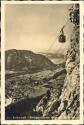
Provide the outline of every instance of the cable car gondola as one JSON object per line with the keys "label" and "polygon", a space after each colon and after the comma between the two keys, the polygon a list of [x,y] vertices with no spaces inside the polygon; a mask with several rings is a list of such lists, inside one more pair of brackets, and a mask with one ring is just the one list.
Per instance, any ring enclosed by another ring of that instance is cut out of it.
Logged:
{"label": "cable car gondola", "polygon": [[63,28],[65,27],[63,27],[60,32],[60,34],[58,38],[59,42],[61,43],[65,43],[66,41],[66,36],[64,34]]}
{"label": "cable car gondola", "polygon": [[60,35],[57,35],[56,39],[51,45],[48,50],[49,52],[50,50],[58,38],[58,42],[63,43],[67,42],[66,41],[66,35],[64,33],[64,29],[70,20],[73,24],[78,25],[79,25],[79,4],[74,5],[76,6],[71,5],[73,6],[68,9],[70,11],[69,14],[70,17],[62,28],[59,34]]}

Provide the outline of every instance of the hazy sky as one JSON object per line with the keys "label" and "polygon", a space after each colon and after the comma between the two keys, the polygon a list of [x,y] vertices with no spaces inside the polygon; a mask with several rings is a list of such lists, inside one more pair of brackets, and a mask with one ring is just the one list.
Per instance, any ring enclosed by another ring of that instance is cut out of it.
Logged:
{"label": "hazy sky", "polygon": [[[6,5],[5,11],[6,17],[5,25],[6,37],[6,49],[23,49],[30,50],[38,52],[42,52],[48,50],[49,46],[51,46],[52,42],[56,41],[52,48],[51,51],[59,51],[63,52],[66,50],[69,40],[65,43],[59,43],[58,40],[56,40],[56,38],[62,26],[65,24],[69,17],[68,14],[68,9],[72,6],[68,4],[64,5],[55,5],[57,4],[51,5],[31,5],[19,4],[13,5],[9,4],[11,5]],[[65,33],[67,37],[67,40],[70,36],[71,32],[72,29],[71,28],[70,22],[65,29]]]}

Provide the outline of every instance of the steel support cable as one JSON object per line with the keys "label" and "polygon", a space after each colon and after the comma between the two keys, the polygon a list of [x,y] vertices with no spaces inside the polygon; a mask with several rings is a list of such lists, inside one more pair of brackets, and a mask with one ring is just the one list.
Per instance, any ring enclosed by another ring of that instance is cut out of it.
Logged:
{"label": "steel support cable", "polygon": [[[60,35],[60,31],[56,38],[56,40],[52,43],[47,51],[49,51],[52,47],[56,41],[59,35]],[[61,29],[64,29],[70,19],[68,19],[65,24]],[[73,5],[68,9],[69,10],[73,8]]]}
{"label": "steel support cable", "polygon": [[[55,40],[50,46],[47,51],[49,51],[52,47],[58,38],[58,37],[60,34],[60,32],[59,32]],[[63,30],[68,23],[69,19],[68,19],[65,24],[61,29],[63,28]]]}

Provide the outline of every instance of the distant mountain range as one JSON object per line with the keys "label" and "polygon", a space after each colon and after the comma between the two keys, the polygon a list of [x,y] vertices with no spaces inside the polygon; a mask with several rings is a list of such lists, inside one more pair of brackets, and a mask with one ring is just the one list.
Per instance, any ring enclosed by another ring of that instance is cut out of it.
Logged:
{"label": "distant mountain range", "polygon": [[44,52],[39,52],[39,54],[41,54],[45,56],[49,59],[55,64],[58,64],[66,62],[65,61],[65,54],[61,52],[57,51],[59,52],[46,52],[42,53]]}
{"label": "distant mountain range", "polygon": [[25,70],[30,71],[39,71],[47,69],[52,69],[57,67],[57,65],[51,62],[48,58],[43,55],[39,54],[36,54],[31,51],[25,50],[20,50],[13,49],[5,51],[5,66],[6,70],[22,71],[27,71]]}
{"label": "distant mountain range", "polygon": [[47,57],[52,59],[61,58],[63,59],[64,57],[64,53],[60,53],[52,52],[54,53],[44,52],[46,53],[40,52],[40,54],[47,56]]}

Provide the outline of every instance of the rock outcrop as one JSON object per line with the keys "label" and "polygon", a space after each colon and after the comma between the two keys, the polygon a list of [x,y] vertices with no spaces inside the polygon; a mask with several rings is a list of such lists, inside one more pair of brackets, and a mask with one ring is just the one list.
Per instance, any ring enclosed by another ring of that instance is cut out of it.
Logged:
{"label": "rock outcrop", "polygon": [[39,103],[36,108],[37,111],[42,113],[43,117],[47,118],[48,116],[50,120],[51,119],[63,119],[61,120],[68,119],[66,120],[71,119],[79,119],[80,117],[80,74],[80,69],[79,71],[80,65],[79,67],[80,62],[80,58],[79,43],[79,34],[80,36],[79,29],[79,9],[78,5],[75,5],[72,12],[74,15],[77,14],[76,16],[73,16],[73,21],[71,16],[71,19],[70,17],[73,26],[73,30],[70,41],[70,45],[66,54],[66,68],[67,74],[66,76],[64,85],[62,90],[60,94],[56,94],[58,93],[56,92],[60,90],[56,90],[51,92],[51,95],[49,99],[48,98],[45,105],[44,100],[43,102],[44,98],[46,99],[46,97],[44,97]]}

